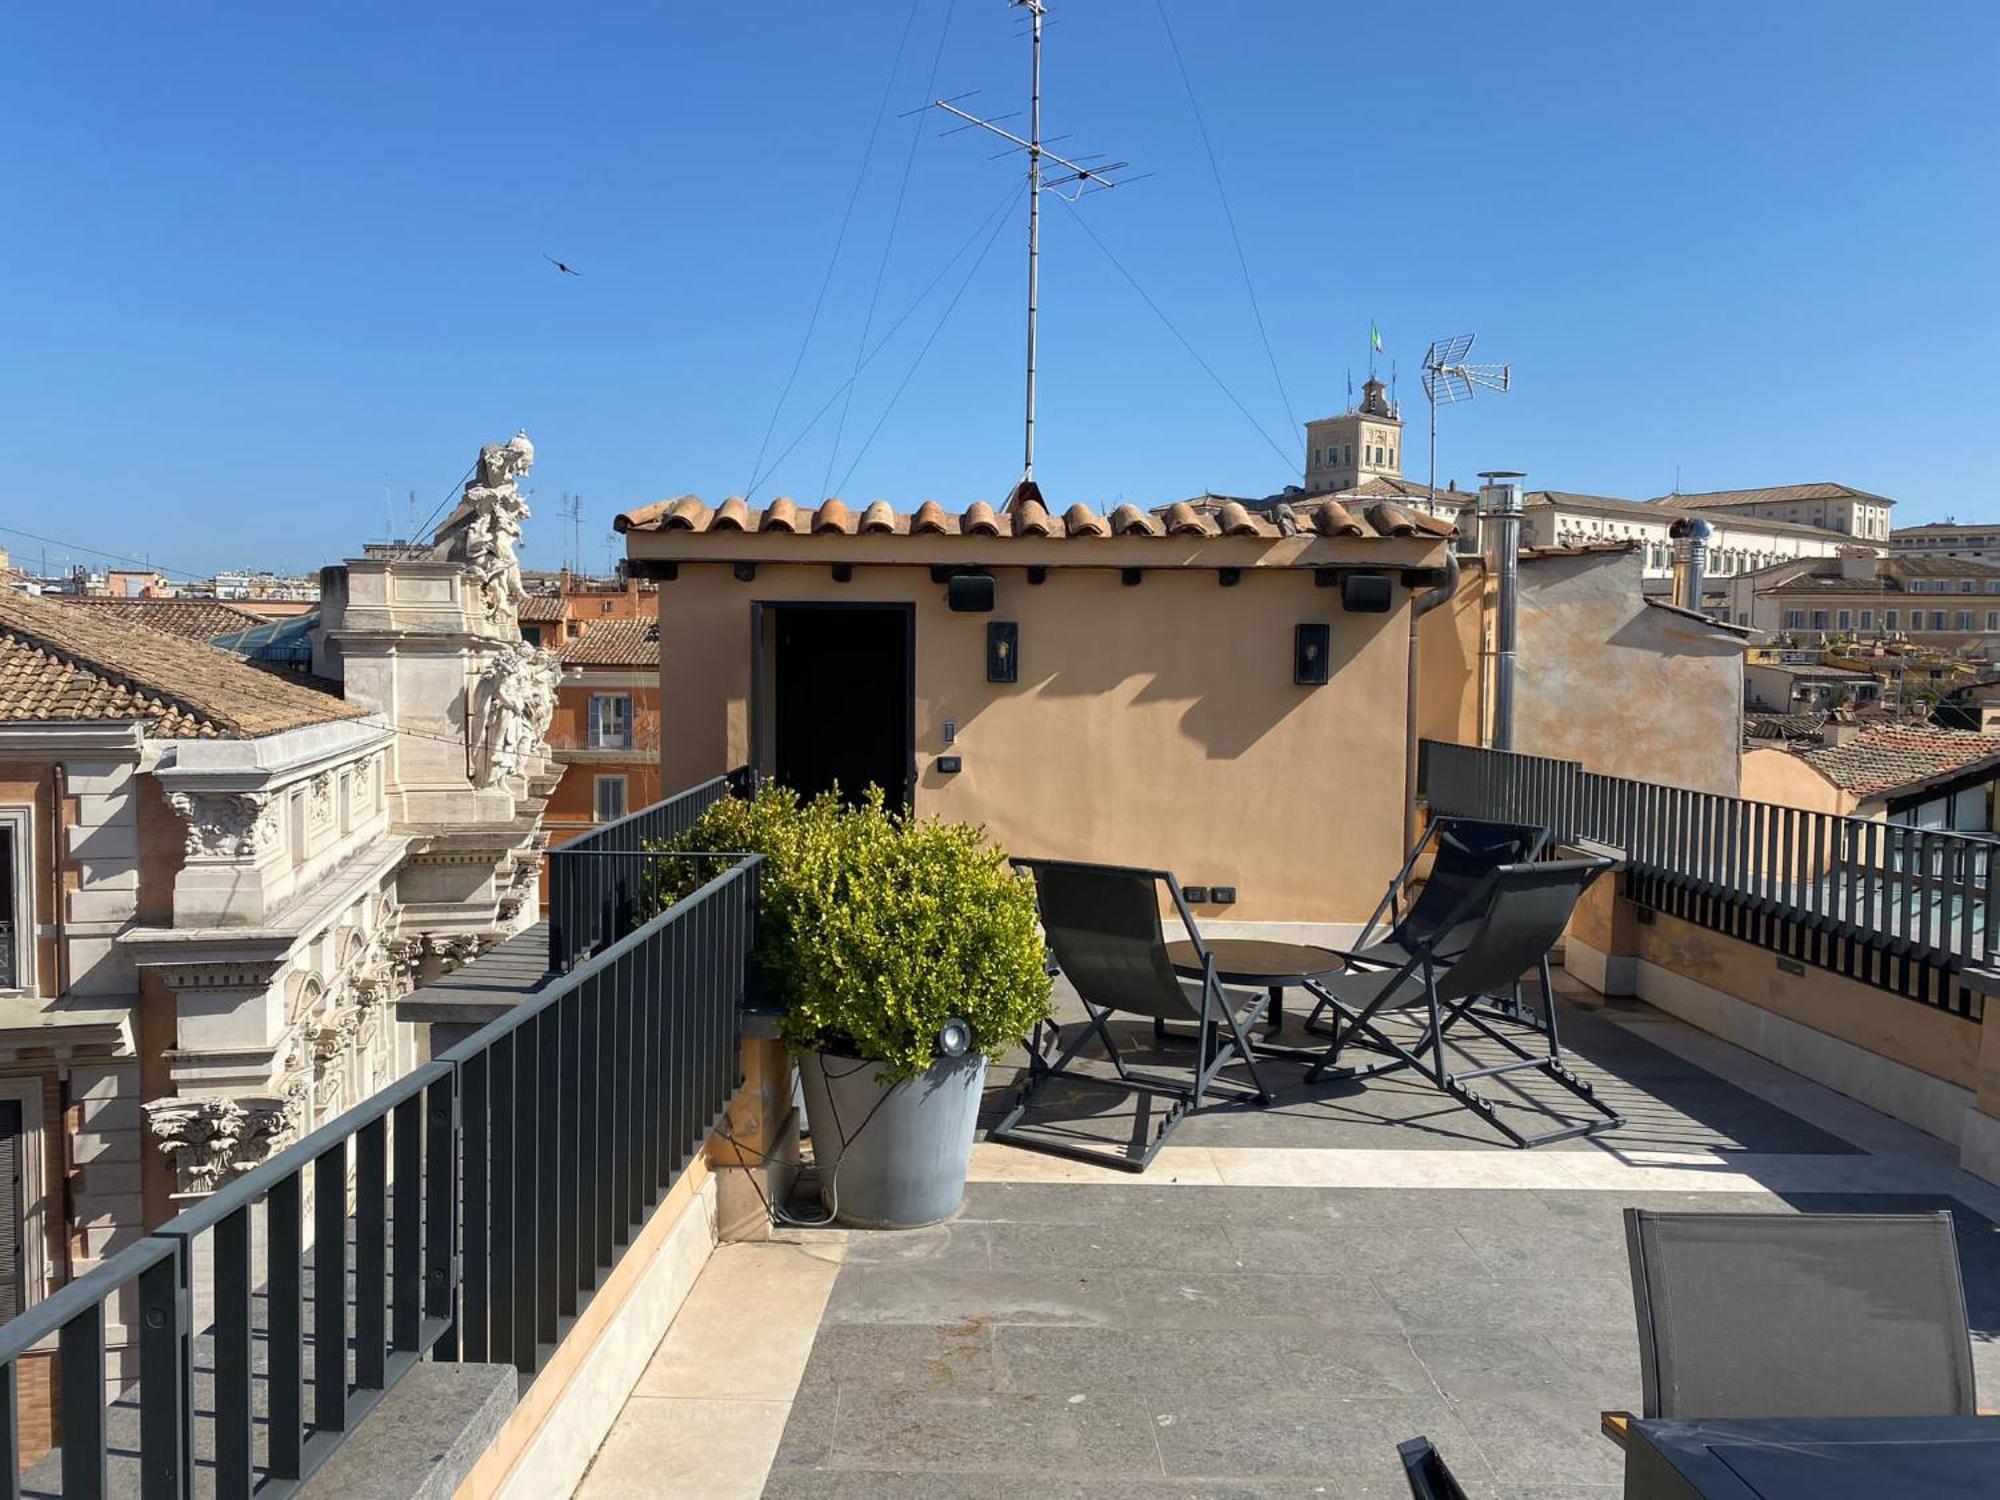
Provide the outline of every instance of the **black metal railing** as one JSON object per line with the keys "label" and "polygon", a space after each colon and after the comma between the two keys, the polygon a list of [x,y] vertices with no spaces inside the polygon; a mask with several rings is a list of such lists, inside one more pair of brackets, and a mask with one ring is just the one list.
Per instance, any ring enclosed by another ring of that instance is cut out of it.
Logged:
{"label": "black metal railing", "polygon": [[1433,812],[1541,824],[1558,840],[1588,840],[1616,847],[1629,859],[1628,892],[1637,903],[1968,1018],[1982,1015],[1982,996],[1962,979],[2000,950],[2000,868],[1993,836],[1934,831],[1592,773],[1575,762],[1426,740],[1422,748],[1421,786]]}
{"label": "black metal railing", "polygon": [[[525,1377],[537,1371],[705,1139],[739,1081],[740,1011],[755,931],[760,859],[747,855],[456,1047],[379,1092],[0,1327],[0,1495],[20,1495],[18,1362],[53,1337],[59,1366],[61,1494],[87,1498],[130,1487],[129,1462],[147,1499],[193,1495],[197,1446],[212,1450],[218,1500],[290,1494],[421,1357],[513,1364]],[[136,1366],[108,1369],[113,1319],[136,1338]],[[194,1400],[196,1369],[212,1375],[212,1399]],[[213,1311],[196,1339],[198,1301]]]}
{"label": "black metal railing", "polygon": [[750,781],[748,770],[740,769],[711,779],[588,832],[548,852],[549,969],[555,974],[633,929],[653,858],[648,849],[687,831],[707,807],[725,797],[745,793]]}

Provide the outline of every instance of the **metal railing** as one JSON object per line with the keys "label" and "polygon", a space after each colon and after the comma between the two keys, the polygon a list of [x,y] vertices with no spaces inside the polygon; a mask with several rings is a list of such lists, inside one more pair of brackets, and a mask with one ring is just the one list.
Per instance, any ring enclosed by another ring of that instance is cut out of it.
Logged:
{"label": "metal railing", "polygon": [[635,922],[652,860],[647,848],[686,832],[710,804],[747,789],[750,774],[742,768],[711,779],[588,832],[548,852],[549,969],[560,974],[582,957],[629,931]]}
{"label": "metal railing", "polygon": [[1627,893],[1640,904],[1964,1017],[1982,1015],[1982,995],[1962,981],[1967,971],[1986,968],[2000,946],[2000,863],[1992,857],[2000,840],[1817,812],[1594,773],[1574,762],[1426,740],[1422,747],[1421,785],[1432,812],[1545,825],[1556,840],[1586,839],[1621,849],[1629,862]]}
{"label": "metal railing", "polygon": [[[62,1494],[101,1497],[136,1457],[138,1489],[147,1499],[193,1495],[197,1423],[208,1426],[218,1500],[287,1495],[318,1468],[362,1418],[421,1357],[512,1364],[525,1376],[538,1370],[719,1119],[739,1081],[740,1009],[755,931],[760,859],[748,855],[465,1041],[314,1132],[0,1327],[0,1495],[19,1496],[18,1361],[53,1336],[59,1368]],[[137,1332],[136,1386],[108,1403],[109,1317]],[[197,1299],[214,1307],[201,1341],[212,1353],[213,1396],[195,1403]],[[255,1316],[261,1259],[264,1312]]]}

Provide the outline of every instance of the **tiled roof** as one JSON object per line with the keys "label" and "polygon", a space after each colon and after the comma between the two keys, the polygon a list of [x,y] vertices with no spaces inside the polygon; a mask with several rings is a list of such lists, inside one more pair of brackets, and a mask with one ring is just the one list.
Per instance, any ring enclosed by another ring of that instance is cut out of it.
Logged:
{"label": "tiled roof", "polygon": [[88,609],[98,614],[136,624],[188,640],[207,642],[221,635],[237,632],[267,623],[265,617],[210,598],[127,598],[44,594],[46,600]]}
{"label": "tiled roof", "polygon": [[586,622],[581,633],[560,647],[557,654],[565,664],[657,666],[660,659],[657,621],[617,618]]}
{"label": "tiled roof", "polygon": [[560,594],[531,594],[523,601],[519,611],[519,619],[531,623],[542,623],[559,622],[566,618],[566,601]]}
{"label": "tiled roof", "polygon": [[1773,739],[1798,740],[1817,737],[1829,716],[1822,712],[1776,713],[1752,711],[1746,714],[1745,725],[1746,736],[1752,739]]}
{"label": "tiled roof", "polygon": [[[1524,495],[1524,505],[1547,504],[1557,508],[1671,524],[1678,516],[1674,514],[1661,515],[1662,508],[1669,511],[1694,510],[1701,507],[1670,505],[1667,500],[1641,501],[1583,493],[1540,490]],[[1806,535],[1852,541],[1852,536],[1820,527],[1762,517],[1753,517],[1729,522],[1748,530],[1768,531],[1788,535]]]}
{"label": "tiled roof", "polygon": [[[1909,594],[1916,600],[1957,598],[1972,599],[1986,594],[1986,583],[2000,580],[2000,568],[1968,560],[1896,556],[1880,559],[1873,576],[1852,579],[1835,572],[1816,571],[1794,576],[1757,591],[1761,594]],[[1905,580],[1912,579],[1974,579],[1981,587],[1970,593],[1932,593],[1907,590]],[[1815,559],[1815,567],[1838,568],[1838,559]]]}
{"label": "tiled roof", "polygon": [[1887,497],[1863,491],[1841,483],[1820,481],[1804,483],[1696,493],[1680,493],[1659,497],[1657,503],[1680,509],[1697,510],[1777,503],[1797,503],[1835,499],[1855,499],[1885,504],[1894,504]]}
{"label": "tiled roof", "polygon": [[1932,534],[2000,533],[2000,523],[1961,523],[1945,521],[1925,523],[1891,529],[1891,539]]}
{"label": "tiled roof", "polygon": [[74,608],[0,590],[0,721],[146,721],[153,734],[172,737],[250,737],[364,715],[365,708],[260,671],[225,651],[112,618],[108,611]]}
{"label": "tiled roof", "polygon": [[1242,536],[1268,538],[1298,535],[1356,539],[1453,535],[1453,524],[1384,501],[1350,506],[1329,497],[1301,496],[1294,504],[1277,506],[1269,517],[1256,514],[1240,501],[1224,501],[1211,516],[1193,504],[1180,501],[1155,516],[1128,502],[1103,517],[1079,501],[1057,516],[1032,499],[1003,512],[983,501],[974,501],[960,516],[949,513],[935,501],[926,501],[913,512],[897,512],[880,499],[857,511],[835,498],[811,510],[783,497],[758,510],[733,497],[712,508],[693,496],[658,502],[617,516],[618,531],[763,532],[814,534],[1086,539],[1131,536]]}
{"label": "tiled roof", "polygon": [[1885,726],[1864,728],[1846,743],[1806,751],[1802,757],[1835,785],[1861,796],[1873,795],[1924,782],[2000,756],[2000,737],[1924,726]]}

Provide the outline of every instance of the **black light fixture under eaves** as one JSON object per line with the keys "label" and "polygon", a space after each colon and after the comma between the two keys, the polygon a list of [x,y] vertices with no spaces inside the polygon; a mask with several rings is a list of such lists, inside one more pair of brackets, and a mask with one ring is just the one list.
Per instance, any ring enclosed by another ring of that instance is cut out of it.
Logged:
{"label": "black light fixture under eaves", "polygon": [[947,582],[947,607],[953,612],[990,613],[995,608],[996,584],[992,574],[975,572],[953,573]]}

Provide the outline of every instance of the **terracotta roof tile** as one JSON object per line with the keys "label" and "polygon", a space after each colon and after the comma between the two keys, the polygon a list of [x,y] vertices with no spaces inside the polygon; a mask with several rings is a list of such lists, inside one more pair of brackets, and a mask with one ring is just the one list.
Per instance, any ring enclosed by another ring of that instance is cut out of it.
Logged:
{"label": "terracotta roof tile", "polygon": [[1801,756],[1835,785],[1861,796],[1877,794],[1955,772],[1987,759],[2000,758],[2000,737],[1924,726],[1902,725],[1863,728],[1849,741],[1808,751]]}
{"label": "terracotta roof tile", "polygon": [[1163,534],[1160,523],[1130,502],[1117,506],[1110,518],[1110,524],[1114,535],[1136,535],[1157,536]]}
{"label": "terracotta roof tile", "polygon": [[121,621],[107,612],[52,603],[10,590],[0,590],[0,720],[20,722],[145,721],[153,734],[171,737],[246,738],[365,715],[365,708],[263,671],[220,649]]}
{"label": "terracotta roof tile", "polygon": [[1290,503],[1293,530],[1238,499],[1175,503],[1150,514],[1135,505],[1120,504],[1108,519],[1080,501],[1067,507],[1058,518],[1035,496],[1022,496],[1001,516],[987,501],[974,501],[955,517],[934,500],[924,500],[913,513],[897,513],[885,501],[872,501],[859,517],[840,499],[826,499],[811,516],[788,498],[775,499],[760,512],[732,498],[712,511],[694,496],[630,510],[616,518],[617,530],[766,531],[815,534],[1095,539],[1117,536],[1236,536],[1274,539],[1303,531],[1330,538],[1448,537],[1456,530],[1450,520],[1414,513],[1388,501],[1350,507],[1332,498],[1301,497]]}
{"label": "terracotta roof tile", "polygon": [[558,594],[532,594],[524,600],[519,611],[519,620],[531,623],[552,623],[564,620],[567,614],[565,598]]}
{"label": "terracotta roof tile", "polygon": [[558,655],[566,665],[658,666],[660,656],[657,620],[611,618],[588,622],[581,633],[559,648]]}
{"label": "terracotta roof tile", "polygon": [[44,599],[145,627],[188,640],[206,643],[219,636],[268,624],[266,617],[211,598],[128,598],[57,595],[44,595]]}

